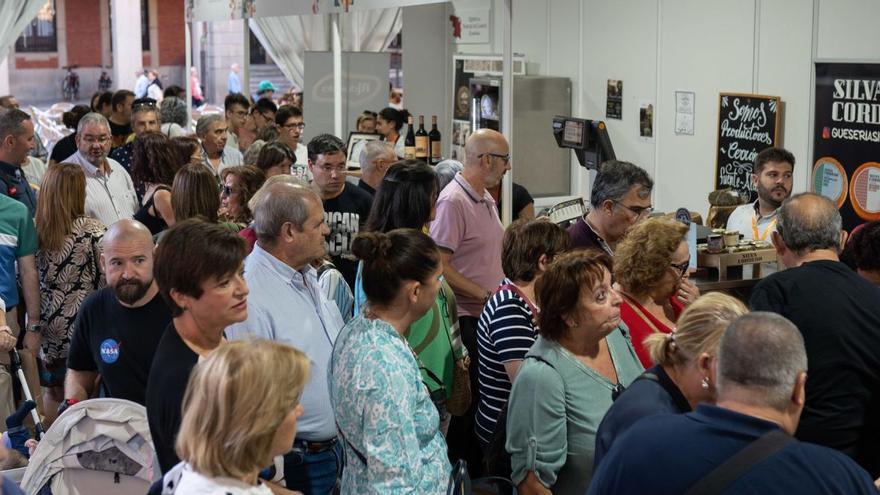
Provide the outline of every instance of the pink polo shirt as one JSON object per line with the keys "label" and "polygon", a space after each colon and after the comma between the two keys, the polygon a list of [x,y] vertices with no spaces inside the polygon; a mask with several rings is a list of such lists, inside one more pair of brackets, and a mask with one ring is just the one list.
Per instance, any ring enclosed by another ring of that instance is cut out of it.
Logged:
{"label": "pink polo shirt", "polygon": [[[465,277],[487,290],[494,290],[504,277],[501,263],[503,228],[493,199],[487,190],[481,198],[459,172],[441,192],[437,201],[435,220],[430,225],[430,235],[439,246],[452,251],[451,266]],[[483,301],[455,292],[459,314],[479,317],[483,308]]]}

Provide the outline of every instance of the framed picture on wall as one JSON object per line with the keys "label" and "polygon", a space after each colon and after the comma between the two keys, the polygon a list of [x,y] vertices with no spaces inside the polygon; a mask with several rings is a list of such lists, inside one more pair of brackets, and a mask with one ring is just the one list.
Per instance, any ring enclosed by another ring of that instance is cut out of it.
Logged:
{"label": "framed picture on wall", "polygon": [[348,139],[347,146],[348,153],[347,158],[347,168],[350,170],[360,170],[360,165],[359,161],[361,152],[368,141],[377,141],[382,138],[382,134],[374,133],[350,132]]}

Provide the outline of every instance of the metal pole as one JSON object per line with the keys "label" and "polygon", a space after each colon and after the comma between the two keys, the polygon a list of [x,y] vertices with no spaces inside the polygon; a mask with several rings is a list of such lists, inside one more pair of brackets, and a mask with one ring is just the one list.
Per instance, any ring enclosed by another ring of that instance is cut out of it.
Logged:
{"label": "metal pole", "polygon": [[[514,82],[512,72],[513,63],[512,56],[512,0],[504,0],[502,10],[503,50],[502,97],[502,114],[501,129],[509,144],[511,155],[513,150],[512,135],[512,114],[513,86]],[[512,172],[503,176],[501,197],[502,203],[502,222],[505,226],[510,224],[512,220]],[[512,164],[516,166],[515,159]]]}
{"label": "metal pole", "polygon": [[185,21],[185,72],[184,77],[186,93],[187,115],[187,124],[185,130],[189,133],[192,121],[192,95],[191,82],[192,56],[192,35],[191,31],[192,26],[191,22]]}
{"label": "metal pole", "polygon": [[338,14],[332,14],[331,18],[332,22],[331,28],[333,60],[334,86],[334,136],[343,137],[342,130],[342,83],[341,44],[339,30]]}
{"label": "metal pole", "polygon": [[243,47],[244,51],[243,58],[244,58],[241,69],[242,93],[249,98],[251,97],[250,90],[250,36],[249,19],[245,18],[243,21]]}

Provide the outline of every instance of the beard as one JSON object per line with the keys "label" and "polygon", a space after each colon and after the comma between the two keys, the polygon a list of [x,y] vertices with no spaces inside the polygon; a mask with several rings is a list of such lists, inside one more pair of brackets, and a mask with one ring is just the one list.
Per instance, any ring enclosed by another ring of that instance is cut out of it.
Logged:
{"label": "beard", "polygon": [[[782,202],[789,196],[791,191],[784,188],[785,187],[775,188],[765,188],[758,182],[757,189],[757,193],[760,200],[776,209],[780,207]],[[785,191],[785,194],[781,201],[773,197],[773,192],[777,190]]]}
{"label": "beard", "polygon": [[124,303],[130,305],[135,303],[146,295],[152,285],[153,279],[143,282],[137,279],[132,279],[130,280],[119,280],[112,288],[114,293],[119,300]]}

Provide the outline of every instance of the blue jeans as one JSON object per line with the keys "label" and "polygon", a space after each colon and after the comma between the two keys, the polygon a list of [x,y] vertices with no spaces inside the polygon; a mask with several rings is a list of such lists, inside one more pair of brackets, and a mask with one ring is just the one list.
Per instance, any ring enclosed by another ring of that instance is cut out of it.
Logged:
{"label": "blue jeans", "polygon": [[301,492],[305,495],[330,495],[335,487],[337,478],[341,472],[343,461],[343,448],[340,441],[331,448],[319,453],[309,453],[295,447],[284,456],[284,473],[287,488]]}

